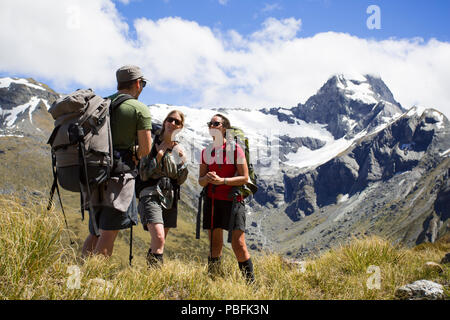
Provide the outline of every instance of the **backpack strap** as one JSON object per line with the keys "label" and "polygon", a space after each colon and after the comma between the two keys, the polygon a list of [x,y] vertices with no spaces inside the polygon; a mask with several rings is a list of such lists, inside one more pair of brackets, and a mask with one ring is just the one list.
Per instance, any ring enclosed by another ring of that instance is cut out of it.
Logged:
{"label": "backpack strap", "polygon": [[236,219],[236,212],[237,200],[237,196],[235,196],[234,195],[232,204],[230,217],[228,231],[228,236],[227,241],[228,243],[232,243],[232,234],[234,227]]}
{"label": "backpack strap", "polygon": [[[123,103],[128,100],[135,99],[136,98],[128,94],[124,94],[119,96],[119,97],[112,101],[110,108],[110,114],[112,119],[113,111],[115,110]],[[132,261],[133,257],[132,253],[133,233],[133,227],[131,224],[130,229],[130,239],[129,250],[130,248],[129,255],[129,262],[130,266],[132,265]],[[135,153],[135,155],[137,159],[137,155]],[[137,138],[136,136],[136,140],[137,142]],[[136,170],[131,170],[134,171]]]}
{"label": "backpack strap", "polygon": [[136,98],[128,94],[122,94],[117,97],[117,98],[112,101],[111,106],[111,110],[113,111],[119,107],[120,105],[126,101],[133,99],[135,99]]}
{"label": "backpack strap", "polygon": [[[127,154],[126,150],[113,150],[113,157],[114,161],[113,168],[111,175],[129,172],[136,176],[137,174],[135,166],[131,160],[133,154]],[[113,112],[125,102],[136,98],[128,94],[120,94],[117,98],[112,101],[110,107],[110,111],[111,125],[114,121],[113,118],[114,113]],[[133,155],[137,158],[136,154]],[[137,142],[137,135],[136,140]]]}
{"label": "backpack strap", "polygon": [[[52,152],[52,170],[54,179],[53,182],[50,193],[49,204],[48,202],[47,210],[50,210],[52,203],[53,198],[56,188],[56,190],[61,207],[65,223],[67,229],[70,229],[69,228],[61,198],[60,192],[57,179],[56,157],[54,152]],[[75,243],[71,238],[69,234],[69,239],[72,246]]]}
{"label": "backpack strap", "polygon": [[[83,190],[83,185],[81,182],[83,180],[85,180],[86,184],[87,197],[86,201],[89,207],[89,214],[92,225],[96,236],[100,236],[100,234],[96,220],[95,213],[92,203],[92,196],[88,174],[88,170],[85,153],[85,146],[82,137],[84,135],[80,127],[79,139],[80,139],[78,148],[79,152],[79,162],[82,166],[82,170],[80,170],[80,185],[80,190]],[[84,206],[82,206],[81,210],[84,211]],[[83,175],[84,172],[84,177]]]}

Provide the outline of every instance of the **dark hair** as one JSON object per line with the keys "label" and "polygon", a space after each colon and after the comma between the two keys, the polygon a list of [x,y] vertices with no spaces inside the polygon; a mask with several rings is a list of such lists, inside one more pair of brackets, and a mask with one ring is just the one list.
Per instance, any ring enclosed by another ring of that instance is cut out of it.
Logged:
{"label": "dark hair", "polygon": [[124,82],[119,82],[117,86],[117,90],[127,90],[132,88],[132,86],[137,82],[135,81],[139,81],[141,79],[137,79],[133,80]]}
{"label": "dark hair", "polygon": [[230,129],[231,127],[231,126],[230,122],[228,118],[221,114],[216,114],[212,117],[217,117],[215,116],[222,118],[222,124],[225,129]]}

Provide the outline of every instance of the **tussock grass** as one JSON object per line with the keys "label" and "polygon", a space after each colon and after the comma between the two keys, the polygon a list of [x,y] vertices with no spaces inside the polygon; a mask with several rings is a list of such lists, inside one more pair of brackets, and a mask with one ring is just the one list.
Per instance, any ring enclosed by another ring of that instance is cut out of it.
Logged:
{"label": "tussock grass", "polygon": [[[247,300],[352,299],[394,299],[394,292],[397,287],[421,279],[433,280],[446,286],[447,293],[450,276],[450,268],[443,265],[444,273],[426,270],[423,265],[428,261],[438,262],[450,248],[448,240],[434,244],[421,245],[413,249],[404,248],[377,237],[354,239],[349,243],[297,264],[293,264],[279,255],[268,253],[253,257],[257,282],[251,285],[246,284],[232,255],[224,255],[222,273],[214,277],[207,275],[206,257],[193,250],[191,254],[169,255],[161,269],[149,269],[143,259],[136,259],[132,267],[125,265],[119,251],[109,259],[97,256],[84,260],[79,257],[78,248],[71,248],[68,238],[78,236],[65,230],[61,214],[57,211],[47,211],[44,205],[32,200],[22,200],[0,196],[0,299],[121,299],[139,300],[154,299],[187,300],[218,299]],[[379,288],[370,287],[372,279],[379,275]],[[379,270],[378,275],[372,270]]]}

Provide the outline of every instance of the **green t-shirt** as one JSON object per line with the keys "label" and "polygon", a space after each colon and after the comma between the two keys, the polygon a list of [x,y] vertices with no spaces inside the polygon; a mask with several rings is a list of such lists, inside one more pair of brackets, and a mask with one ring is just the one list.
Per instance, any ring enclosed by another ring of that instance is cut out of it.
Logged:
{"label": "green t-shirt", "polygon": [[[137,130],[151,130],[152,126],[151,115],[148,106],[134,99],[130,99],[121,104],[115,111],[114,109],[111,119],[111,125],[113,145],[114,149],[130,149],[134,146],[137,139]],[[117,93],[109,97],[113,102],[121,94]]]}

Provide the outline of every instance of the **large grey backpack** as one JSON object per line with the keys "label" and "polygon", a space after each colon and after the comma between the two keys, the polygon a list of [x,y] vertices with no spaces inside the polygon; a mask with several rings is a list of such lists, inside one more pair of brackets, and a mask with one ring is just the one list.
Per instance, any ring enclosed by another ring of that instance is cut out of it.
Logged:
{"label": "large grey backpack", "polygon": [[[112,105],[110,99],[105,99],[97,95],[90,89],[82,89],[70,94],[55,101],[49,110],[55,121],[55,127],[48,141],[51,147],[53,175],[54,179],[50,195],[49,208],[56,189],[62,208],[62,204],[58,185],[58,181],[63,189],[74,192],[80,192],[82,217],[84,220],[84,209],[90,208],[89,215],[94,214],[91,202],[91,191],[110,178],[114,165],[113,148],[110,121],[111,111],[127,99],[132,98],[128,96],[119,98]],[[90,219],[98,236],[98,230],[95,219]]]}

